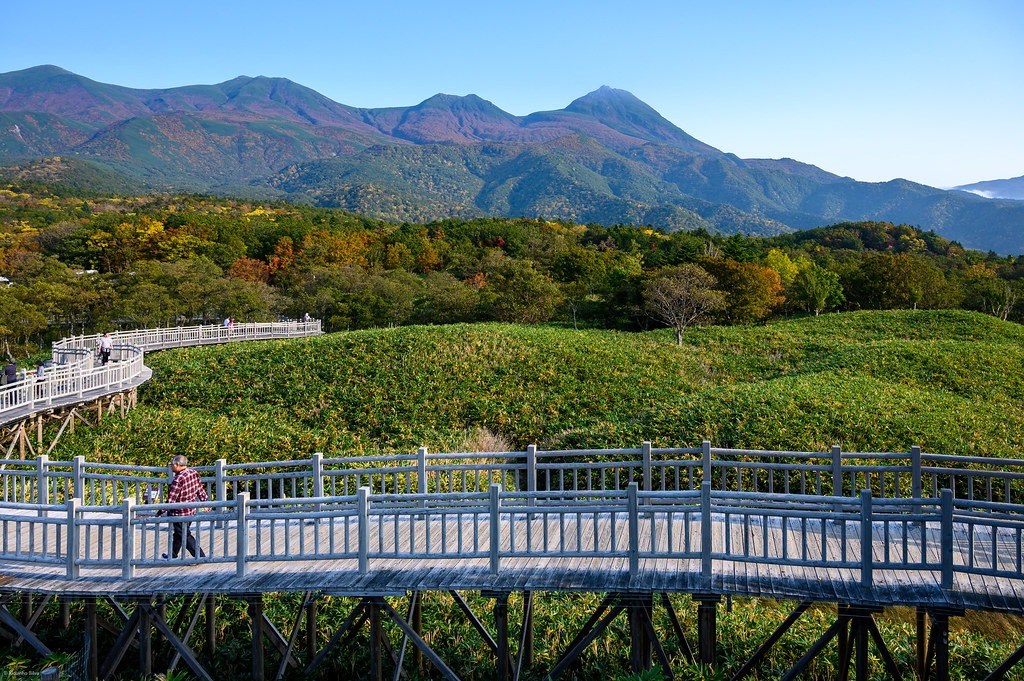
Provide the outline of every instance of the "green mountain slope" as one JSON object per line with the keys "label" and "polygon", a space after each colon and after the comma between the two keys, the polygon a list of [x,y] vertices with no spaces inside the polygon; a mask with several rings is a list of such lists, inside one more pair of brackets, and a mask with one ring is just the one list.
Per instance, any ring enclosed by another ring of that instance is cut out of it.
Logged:
{"label": "green mountain slope", "polygon": [[415,327],[337,334],[311,339],[176,350],[150,356],[155,378],[143,388],[140,408],[123,421],[112,420],[67,439],[62,457],[80,453],[116,460],[161,464],[165,441],[200,461],[302,458],[317,450],[330,456],[387,451],[411,451],[422,445],[439,452],[459,447],[468,429],[482,428],[503,437],[518,448],[534,442],[546,448],[635,446],[647,438],[662,446],[693,445],[706,438],[720,446],[827,451],[832,444],[859,451],[906,451],[913,443],[935,452],[1020,457],[1024,442],[1024,328],[973,313],[909,311],[835,314],[757,327],[708,327],[691,331],[680,349],[668,332],[633,334],[505,325]]}

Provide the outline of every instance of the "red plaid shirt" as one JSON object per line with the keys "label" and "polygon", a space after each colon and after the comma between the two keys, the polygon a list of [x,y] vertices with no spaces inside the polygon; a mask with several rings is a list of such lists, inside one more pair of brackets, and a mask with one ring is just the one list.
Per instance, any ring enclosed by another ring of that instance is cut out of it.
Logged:
{"label": "red plaid shirt", "polygon": [[[208,496],[197,472],[190,468],[187,468],[176,474],[168,490],[167,503],[182,503],[198,501],[208,501]],[[196,515],[197,508],[183,508],[181,509],[168,509],[167,516],[181,516]]]}

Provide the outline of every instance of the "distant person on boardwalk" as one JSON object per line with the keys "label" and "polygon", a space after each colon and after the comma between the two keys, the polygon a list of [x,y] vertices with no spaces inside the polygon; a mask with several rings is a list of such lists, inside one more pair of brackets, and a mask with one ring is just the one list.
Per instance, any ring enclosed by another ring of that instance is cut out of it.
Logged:
{"label": "distant person on boardwalk", "polygon": [[309,313],[307,311],[304,315],[303,321],[306,323],[311,323],[312,319]]}
{"label": "distant person on boardwalk", "polygon": [[3,380],[4,384],[10,385],[17,382],[17,365],[14,359],[10,359],[8,363],[3,368]]}
{"label": "distant person on boardwalk", "polygon": [[44,379],[44,375],[45,367],[44,363],[41,361],[37,361],[36,366],[36,372],[35,370],[37,380],[40,381]]}
{"label": "distant person on boardwalk", "polygon": [[223,326],[225,327],[229,327],[231,322],[231,321],[230,317],[226,317],[223,321]]}
{"label": "distant person on boardwalk", "polygon": [[112,342],[109,332],[103,334],[98,343],[98,349],[102,365],[106,365],[109,360],[112,349]]}
{"label": "distant person on boardwalk", "polygon": [[[199,501],[209,501],[208,496],[197,472],[188,467],[187,458],[183,455],[176,455],[172,458],[170,466],[174,474],[174,478],[168,490],[167,503],[185,503]],[[192,556],[197,556],[197,550],[196,541],[190,530],[191,521],[187,520],[173,523],[173,531],[171,557],[178,558],[181,549],[183,535],[185,538],[185,547]],[[167,509],[166,515],[173,517],[182,517],[195,516],[197,512],[196,508]],[[199,548],[198,557],[205,557],[205,553]],[[166,512],[160,511],[157,515],[162,516]],[[167,554],[163,554],[163,558],[167,558]]]}

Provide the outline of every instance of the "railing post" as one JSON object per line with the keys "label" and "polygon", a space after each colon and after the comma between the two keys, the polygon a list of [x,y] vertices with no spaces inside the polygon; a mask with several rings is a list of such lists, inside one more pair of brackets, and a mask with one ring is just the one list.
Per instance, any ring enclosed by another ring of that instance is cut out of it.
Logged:
{"label": "railing post", "polygon": [[68,579],[77,579],[79,576],[79,567],[77,563],[79,551],[79,530],[77,522],[77,515],[81,501],[77,498],[71,498],[67,500],[67,547],[66,551],[67,565],[67,570],[66,574]]}
{"label": "railing post", "polygon": [[501,486],[493,482],[489,488],[489,499],[490,571],[491,575],[497,575],[500,570],[500,498]]}
{"label": "railing post", "polygon": [[911,453],[912,494],[912,498],[916,500],[922,498],[922,475],[921,450],[919,446],[911,446]]}
{"label": "railing post", "polygon": [[368,571],[369,535],[369,499],[370,489],[366,486],[358,488],[357,493],[358,535],[358,569],[360,574],[366,574]]}
{"label": "railing post", "polygon": [[945,590],[953,589],[953,491],[947,488],[941,490],[940,496],[941,510],[940,539],[941,561],[941,588]]}
{"label": "railing post", "polygon": [[702,482],[701,491],[701,580],[704,588],[710,592],[712,577],[712,532],[711,499],[712,484],[710,480]]}
{"label": "railing post", "polygon": [[872,493],[868,487],[860,491],[861,509],[861,586],[870,587],[873,581],[873,537],[872,514]]}
{"label": "railing post", "polygon": [[215,490],[216,500],[223,501],[227,499],[226,486],[226,474],[225,470],[226,466],[226,459],[217,459],[215,462]]}
{"label": "railing post", "polygon": [[711,482],[712,478],[711,447],[711,442],[705,439],[702,443],[702,468],[703,478],[702,482]]}
{"label": "railing post", "polygon": [[74,457],[72,465],[73,485],[73,496],[80,500],[84,500],[84,477],[83,477],[85,462],[85,456],[79,455]]}
{"label": "railing post", "polygon": [[50,497],[49,488],[47,481],[48,455],[44,454],[40,454],[37,459],[37,503],[41,505],[48,505]]}
{"label": "railing post", "polygon": [[[652,445],[650,441],[644,441],[642,446],[643,487],[644,491],[652,491]],[[646,502],[649,505],[652,501],[648,498]]]}
{"label": "railing post", "polygon": [[629,559],[629,572],[631,579],[637,577],[639,570],[639,518],[638,485],[634,480],[628,484],[627,492]]}
{"label": "railing post", "polygon": [[134,515],[134,500],[130,497],[126,497],[122,504],[122,578],[131,580],[134,576],[134,567],[132,562],[134,555],[134,533],[132,522]]}
{"label": "railing post", "polygon": [[237,576],[242,577],[246,575],[247,571],[247,559],[249,548],[248,515],[249,492],[242,492],[235,495],[236,517],[236,572]]}
{"label": "railing post", "polygon": [[[426,447],[419,447],[417,451],[417,493],[421,495],[425,495],[428,489],[427,480],[427,467],[426,460],[428,451]],[[420,501],[420,506],[425,508],[427,504],[426,498]]]}
{"label": "railing post", "polygon": [[[311,462],[313,489],[313,496],[316,498],[321,498],[324,496],[323,481],[323,453],[316,452],[312,454]],[[317,512],[322,511],[322,504],[317,503],[315,507]]]}
{"label": "railing post", "polygon": [[839,497],[844,496],[843,489],[842,452],[840,445],[833,445],[831,449],[832,467],[833,489],[832,496]]}
{"label": "railing post", "polygon": [[[537,492],[537,448],[535,444],[527,445],[526,456],[526,486],[528,492]],[[534,505],[536,500],[531,497],[530,505]]]}

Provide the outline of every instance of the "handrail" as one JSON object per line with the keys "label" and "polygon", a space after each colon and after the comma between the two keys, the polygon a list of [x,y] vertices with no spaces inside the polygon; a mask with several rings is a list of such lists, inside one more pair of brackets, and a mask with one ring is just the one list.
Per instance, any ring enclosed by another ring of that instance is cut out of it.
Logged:
{"label": "handrail", "polygon": [[[509,559],[599,558],[618,562],[631,579],[639,576],[645,560],[694,560],[698,583],[712,590],[716,566],[729,562],[830,570],[878,599],[891,598],[875,572],[896,571],[918,576],[923,589],[970,591],[972,575],[1024,581],[1024,483],[1012,472],[980,468],[976,457],[943,457],[941,472],[928,468],[916,447],[903,456],[892,453],[805,453],[786,463],[786,452],[716,449],[706,442],[699,448],[656,448],[647,443],[636,449],[507,452],[497,453],[427,453],[327,459],[316,453],[310,459],[196,467],[212,501],[164,504],[169,477],[162,468],[91,463],[78,456],[72,462],[12,461],[0,473],[0,514],[11,537],[43,537],[30,546],[2,546],[0,558],[17,564],[66,565],[66,578],[81,578],[83,569],[119,567],[124,578],[168,563],[160,558],[171,525],[188,521],[208,551],[204,563],[232,563],[240,576],[258,562],[352,559],[363,574],[379,559],[461,559],[485,561],[496,579]],[[109,533],[107,554],[92,554],[85,536],[100,531]],[[267,540],[276,530],[311,526],[304,540]],[[157,516],[157,510],[196,508],[195,516]],[[445,530],[452,521],[467,525],[466,531]],[[394,528],[408,524],[411,534],[406,540]],[[539,520],[548,530],[530,532]]]}
{"label": "handrail", "polygon": [[22,371],[18,382],[0,388],[0,425],[15,422],[60,403],[92,399],[142,383],[150,373],[144,362],[144,352],[180,347],[240,341],[303,337],[322,334],[320,320],[306,322],[262,322],[234,324],[230,326],[209,325],[111,332],[112,350],[109,362],[96,366],[93,353],[103,334],[73,336],[54,342],[52,348],[52,366],[44,368],[42,379],[37,377],[34,372]]}

